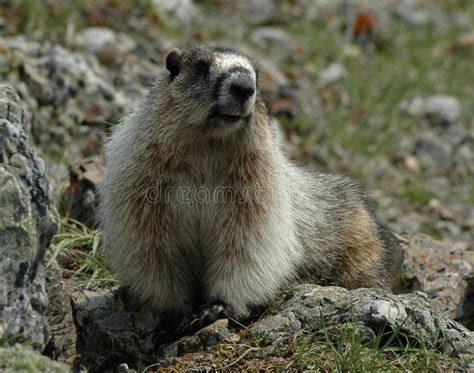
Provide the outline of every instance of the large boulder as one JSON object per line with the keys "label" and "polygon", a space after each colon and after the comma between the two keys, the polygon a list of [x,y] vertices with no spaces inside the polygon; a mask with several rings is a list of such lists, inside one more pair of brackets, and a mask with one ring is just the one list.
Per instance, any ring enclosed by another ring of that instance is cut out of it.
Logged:
{"label": "large boulder", "polygon": [[405,255],[403,264],[402,275],[407,292],[420,291],[427,294],[432,304],[440,311],[453,318],[460,319],[465,326],[472,325],[474,320],[472,307],[468,307],[469,301],[472,297],[473,258],[466,249],[466,247],[453,245],[445,242],[435,240],[427,235],[419,233],[415,234],[405,234],[399,237],[401,245]]}
{"label": "large boulder", "polygon": [[45,314],[48,301],[45,291],[44,266],[43,261],[51,239],[58,229],[58,218],[53,205],[43,162],[31,148],[28,141],[25,114],[20,106],[19,97],[11,87],[0,85],[0,256],[0,341],[25,343],[36,349],[43,349],[47,341],[48,331]]}

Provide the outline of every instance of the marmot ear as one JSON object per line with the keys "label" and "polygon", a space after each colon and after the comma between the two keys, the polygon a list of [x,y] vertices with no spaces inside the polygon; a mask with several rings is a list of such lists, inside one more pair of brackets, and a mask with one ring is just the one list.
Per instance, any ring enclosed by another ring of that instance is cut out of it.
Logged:
{"label": "marmot ear", "polygon": [[174,50],[170,51],[166,57],[166,67],[170,74],[171,79],[174,79],[179,73],[181,69],[182,63],[182,58],[181,51],[178,49],[172,49]]}

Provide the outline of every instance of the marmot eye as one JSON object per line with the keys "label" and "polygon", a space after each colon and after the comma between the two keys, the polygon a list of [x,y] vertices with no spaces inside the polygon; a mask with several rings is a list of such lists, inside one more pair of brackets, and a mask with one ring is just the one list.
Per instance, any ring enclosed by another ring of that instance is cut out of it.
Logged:
{"label": "marmot eye", "polygon": [[204,75],[208,74],[209,70],[209,65],[207,62],[203,61],[200,61],[196,63],[195,67],[198,73]]}

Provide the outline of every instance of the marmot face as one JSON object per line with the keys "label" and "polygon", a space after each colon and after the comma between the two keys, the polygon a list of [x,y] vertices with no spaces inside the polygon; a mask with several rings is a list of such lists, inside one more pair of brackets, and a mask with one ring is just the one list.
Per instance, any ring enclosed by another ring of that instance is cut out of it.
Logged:
{"label": "marmot face", "polygon": [[234,50],[225,48],[216,48],[196,47],[188,50],[173,50],[166,56],[166,66],[169,73],[169,89],[171,105],[177,109],[185,120],[182,125],[202,128],[220,133],[231,133],[245,126],[250,120],[254,112],[257,93],[257,85],[258,67],[250,58]]}

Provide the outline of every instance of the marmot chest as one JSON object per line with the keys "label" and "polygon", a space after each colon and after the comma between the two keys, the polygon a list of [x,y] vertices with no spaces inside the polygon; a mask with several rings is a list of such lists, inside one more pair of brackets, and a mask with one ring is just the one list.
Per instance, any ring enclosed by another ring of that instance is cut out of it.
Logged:
{"label": "marmot chest", "polygon": [[174,218],[182,221],[180,225],[186,224],[193,229],[194,240],[215,231],[229,229],[236,229],[239,225],[244,228],[253,224],[259,219],[264,217],[275,201],[274,190],[267,179],[268,174],[251,168],[248,164],[216,163],[193,162],[185,167],[171,179],[171,189],[168,196],[170,211]]}

